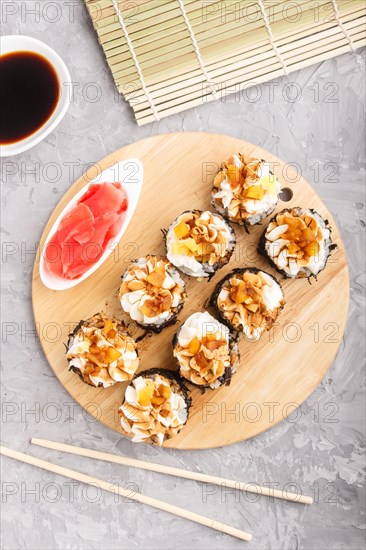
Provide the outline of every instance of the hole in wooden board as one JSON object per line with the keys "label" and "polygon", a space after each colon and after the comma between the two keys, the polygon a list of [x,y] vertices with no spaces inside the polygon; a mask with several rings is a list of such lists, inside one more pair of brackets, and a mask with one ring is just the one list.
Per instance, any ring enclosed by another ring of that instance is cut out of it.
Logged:
{"label": "hole in wooden board", "polygon": [[280,193],[279,195],[280,199],[284,202],[289,202],[293,197],[293,191],[289,188],[283,188]]}

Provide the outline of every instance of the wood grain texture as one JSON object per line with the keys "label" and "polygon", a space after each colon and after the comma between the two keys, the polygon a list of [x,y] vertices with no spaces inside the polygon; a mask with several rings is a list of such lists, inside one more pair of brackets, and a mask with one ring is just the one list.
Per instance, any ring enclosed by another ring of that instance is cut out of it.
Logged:
{"label": "wood grain texture", "polygon": [[[125,384],[119,384],[107,389],[98,389],[87,386],[73,373],[68,371],[64,346],[69,332],[76,323],[102,310],[128,321],[120,306],[117,294],[121,276],[130,260],[148,254],[165,254],[161,228],[167,228],[172,220],[184,210],[193,208],[210,209],[209,193],[214,174],[220,162],[236,151],[268,160],[283,186],[292,188],[293,198],[289,203],[279,203],[277,211],[289,205],[315,208],[324,218],[328,218],[333,229],[333,239],[338,245],[326,268],[311,285],[305,280],[284,280],[278,275],[285,293],[286,305],[274,330],[262,336],[259,342],[240,341],[241,362],[230,386],[202,394],[196,387],[192,391],[193,404],[187,427],[164,446],[182,449],[197,449],[221,446],[252,437],[276,424],[290,414],[296,417],[295,408],[305,400],[319,383],[334,359],[344,333],[349,299],[349,276],[344,247],[331,215],[311,186],[289,166],[273,155],[251,144],[229,136],[201,133],[177,133],[152,137],[129,145],[103,159],[98,165],[99,172],[120,160],[137,157],[144,163],[145,175],[142,193],[134,218],[114,254],[86,281],[67,291],[50,291],[40,282],[38,261],[34,265],[33,282],[33,309],[40,340],[49,363],[60,381],[79,404],[112,429],[119,431],[118,408],[123,399]],[[179,317],[181,323],[193,312],[203,309],[216,284],[227,273],[236,267],[255,266],[277,275],[265,259],[257,254],[256,248],[263,226],[252,228],[249,235],[240,226],[235,226],[237,246],[231,261],[208,283],[187,278],[188,299]],[[156,367],[177,368],[172,353],[171,339],[180,324],[167,328],[159,335],[146,336],[139,344],[140,370]],[[95,167],[72,186],[55,209],[42,235],[40,249],[55,219],[77,191],[97,174]],[[143,332],[130,322],[131,333],[136,337]]]}

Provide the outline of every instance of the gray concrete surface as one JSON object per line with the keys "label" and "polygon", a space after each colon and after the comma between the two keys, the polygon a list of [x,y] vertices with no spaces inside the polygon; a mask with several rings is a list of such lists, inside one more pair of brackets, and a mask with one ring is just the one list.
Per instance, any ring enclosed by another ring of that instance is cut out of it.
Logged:
{"label": "gray concrete surface", "polygon": [[[25,12],[3,17],[3,34],[27,34],[44,40],[62,55],[77,85],[74,100],[62,124],[43,142],[28,152],[2,162],[2,306],[3,351],[1,372],[2,412],[1,439],[4,444],[121,484],[127,481],[143,492],[253,532],[253,541],[247,544],[195,524],[134,503],[116,501],[115,496],[77,485],[73,488],[63,479],[4,458],[2,462],[1,536],[3,549],[168,549],[172,548],[229,549],[361,549],[364,545],[364,465],[364,352],[365,226],[364,51],[358,57],[348,54],[310,67],[274,82],[274,88],[264,85],[256,89],[257,99],[250,95],[231,96],[224,102],[211,103],[140,129],[122,98],[116,99],[112,78],[90,23],[82,9],[81,0],[74,2],[73,19],[67,2],[32,2],[15,2]],[[125,144],[158,133],[192,130],[218,132],[234,135],[264,147],[289,162],[296,162],[330,209],[340,229],[347,252],[351,275],[351,301],[348,326],[335,362],[321,383],[295,416],[255,439],[220,449],[198,452],[178,452],[133,444],[97,422],[75,404],[52,373],[35,338],[31,304],[31,276],[36,245],[51,212],[73,181],[91,164]],[[261,483],[299,484],[303,491],[313,495],[317,501],[311,508],[262,498],[255,502],[243,495],[229,493],[192,482],[81,459],[30,447],[30,436],[51,438],[180,467]],[[45,4],[62,6],[58,21],[52,11],[41,13]],[[95,90],[102,96],[93,102]]]}

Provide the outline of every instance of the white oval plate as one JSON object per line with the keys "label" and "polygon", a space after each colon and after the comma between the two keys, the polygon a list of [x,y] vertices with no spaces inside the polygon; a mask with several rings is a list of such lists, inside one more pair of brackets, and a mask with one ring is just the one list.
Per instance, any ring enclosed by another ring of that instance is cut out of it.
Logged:
{"label": "white oval plate", "polygon": [[70,94],[71,76],[64,62],[61,58],[53,49],[43,42],[31,37],[19,35],[7,35],[0,38],[0,50],[2,55],[19,51],[34,52],[44,57],[52,65],[56,72],[59,80],[60,88],[60,97],[57,105],[54,111],[50,117],[41,127],[28,137],[14,143],[0,145],[0,157],[4,157],[16,155],[25,151],[36,145],[52,132],[61,121],[66,113],[70,103]]}
{"label": "white oval plate", "polygon": [[[117,163],[108,168],[95,178],[86,184],[73,198],[63,210],[52,227],[43,246],[40,261],[40,276],[43,283],[46,287],[52,290],[67,290],[77,285],[86,279],[100,267],[109,256],[124,234],[131,220],[136,208],[142,188],[144,171],[142,162],[137,159],[129,159]],[[56,232],[62,219],[85,193],[91,184],[100,184],[106,182],[120,182],[127,194],[128,206],[122,226],[117,236],[113,237],[108,243],[101,257],[91,268],[78,278],[73,280],[66,280],[49,273],[45,270],[45,264],[44,253],[47,245],[52,237]]]}

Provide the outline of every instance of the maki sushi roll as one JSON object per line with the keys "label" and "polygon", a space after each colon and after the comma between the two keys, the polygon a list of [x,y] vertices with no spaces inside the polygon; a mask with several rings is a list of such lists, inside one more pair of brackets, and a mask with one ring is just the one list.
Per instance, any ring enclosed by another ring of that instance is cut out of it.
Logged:
{"label": "maki sushi roll", "polygon": [[141,326],[158,333],[166,326],[175,322],[179,312],[183,306],[186,295],[185,290],[185,283],[178,272],[165,257],[148,256],[133,261],[128,267],[122,278],[122,283],[119,290],[119,296],[123,310],[135,321]]}
{"label": "maki sushi roll", "polygon": [[215,389],[223,385],[229,385],[232,374],[236,371],[239,360],[239,352],[237,342],[229,332],[228,327],[224,325],[207,312],[196,312],[187,319],[175,336],[173,342],[173,353],[179,364],[181,376],[193,384],[203,388]]}
{"label": "maki sushi roll", "polygon": [[266,161],[252,158],[247,159],[241,154],[231,156],[228,161],[224,162],[215,178],[211,194],[212,203],[219,213],[232,222],[247,226],[260,223],[264,218],[272,213],[278,201],[281,190],[281,186],[275,175],[271,171],[269,165]]}
{"label": "maki sushi roll", "polygon": [[131,380],[139,365],[139,361],[136,344],[120,320],[106,316],[102,313],[98,313],[86,321],[81,321],[70,335],[67,345],[66,357],[71,370],[78,374],[83,381],[92,386],[105,388],[120,382]]}
{"label": "maki sushi roll", "polygon": [[265,255],[273,266],[287,278],[305,278],[316,277],[325,267],[331,251],[336,245],[332,244],[331,235],[331,230],[328,226],[328,221],[323,219],[318,213],[311,209],[296,207],[291,209],[285,209],[272,218],[260,241],[259,252]]}
{"label": "maki sushi roll", "polygon": [[216,271],[228,263],[233,252],[236,242],[234,231],[220,215],[207,211],[192,210],[184,212],[170,226],[166,236],[167,257],[180,271],[193,277],[202,278],[212,277]]}
{"label": "maki sushi roll", "polygon": [[120,420],[123,432],[128,435],[132,436],[132,441],[150,443],[161,446],[165,440],[173,438],[183,428],[187,421],[189,412],[190,402],[185,386],[173,372],[162,369],[152,369],[142,373],[136,377],[126,389],[124,401],[119,410]]}
{"label": "maki sushi roll", "polygon": [[281,287],[274,277],[261,270],[252,268],[236,269],[225,277],[217,286],[210,302],[216,309],[221,320],[229,326],[232,331],[242,331],[247,338],[255,340],[259,339],[263,332],[272,327],[285,303]]}

